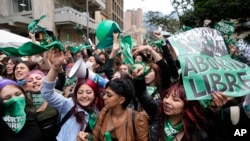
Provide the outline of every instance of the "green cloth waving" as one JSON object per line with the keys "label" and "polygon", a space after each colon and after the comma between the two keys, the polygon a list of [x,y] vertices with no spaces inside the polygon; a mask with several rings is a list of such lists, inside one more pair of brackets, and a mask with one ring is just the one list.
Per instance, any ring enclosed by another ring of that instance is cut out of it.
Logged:
{"label": "green cloth waving", "polygon": [[121,40],[120,45],[122,49],[123,54],[125,58],[123,61],[123,63],[128,64],[130,64],[132,67],[134,64],[134,62],[132,54],[133,42],[133,41],[132,37],[128,35],[128,36],[123,37]]}
{"label": "green cloth waving", "polygon": [[99,42],[96,47],[100,49],[111,48],[113,44],[113,34],[114,32],[118,32],[121,33],[122,31],[117,23],[111,20],[105,20],[99,24],[96,31],[96,35]]}
{"label": "green cloth waving", "polygon": [[40,22],[40,20],[45,18],[46,16],[47,15],[43,15],[38,19],[36,19],[30,23],[29,23],[28,27],[28,31],[32,31],[32,33],[36,32],[33,30],[35,30],[35,26]]}

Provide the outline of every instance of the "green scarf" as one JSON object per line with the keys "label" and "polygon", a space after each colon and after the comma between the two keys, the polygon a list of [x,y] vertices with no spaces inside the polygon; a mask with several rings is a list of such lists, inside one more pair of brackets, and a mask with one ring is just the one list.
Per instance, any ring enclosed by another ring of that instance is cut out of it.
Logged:
{"label": "green scarf", "polygon": [[88,112],[89,116],[89,118],[88,123],[91,129],[92,131],[96,123],[97,119],[97,114],[94,112]]}
{"label": "green scarf", "polygon": [[148,93],[150,96],[154,93],[157,88],[158,87],[151,86],[147,86],[146,88]]}
{"label": "green scarf", "polygon": [[43,104],[44,100],[41,94],[42,93],[31,93],[31,98],[36,109],[37,109]]}
{"label": "green scarf", "polygon": [[104,133],[105,141],[112,141],[111,134],[109,131],[107,131]]}
{"label": "green scarf", "polygon": [[165,138],[166,141],[173,141],[178,133],[182,131],[183,128],[183,124],[181,123],[180,122],[177,126],[173,126],[170,120],[168,119],[167,119],[164,126]]}
{"label": "green scarf", "polygon": [[22,129],[25,124],[26,120],[26,116],[25,109],[26,104],[25,97],[14,97],[10,99],[5,103],[4,104],[6,110],[6,114],[3,118],[3,119],[8,126],[16,133],[18,133]]}
{"label": "green scarf", "polygon": [[[88,123],[91,130],[93,131],[95,125],[97,120],[97,114],[94,112],[88,112],[89,116],[89,118]],[[88,139],[89,141],[93,141],[93,136],[90,132]]]}

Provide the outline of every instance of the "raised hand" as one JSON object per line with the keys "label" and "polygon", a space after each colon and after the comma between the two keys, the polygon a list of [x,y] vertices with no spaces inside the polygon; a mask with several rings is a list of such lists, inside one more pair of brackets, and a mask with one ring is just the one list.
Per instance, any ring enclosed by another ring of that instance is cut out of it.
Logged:
{"label": "raised hand", "polygon": [[61,51],[57,48],[55,48],[54,50],[53,48],[52,55],[52,60],[51,58],[52,63],[52,67],[54,67],[54,69],[58,69],[59,71],[59,69],[63,63],[64,61],[65,56],[64,55],[63,51]]}
{"label": "raised hand", "polygon": [[134,64],[132,72],[132,76],[133,78],[137,78],[143,75],[144,73],[144,69],[145,69],[143,65],[141,64]]}
{"label": "raised hand", "polygon": [[226,104],[228,100],[228,96],[227,98],[226,94],[222,93],[223,92],[213,91],[212,94],[211,93],[213,99],[212,100],[211,105],[210,103],[210,108],[213,110],[220,110],[222,106]]}
{"label": "raised hand", "polygon": [[132,55],[135,55],[140,52],[148,51],[153,49],[151,46],[147,45],[143,46],[139,46],[135,48],[134,49],[132,53]]}
{"label": "raised hand", "polygon": [[163,39],[163,36],[160,31],[154,31],[153,34],[156,38],[161,39]]}

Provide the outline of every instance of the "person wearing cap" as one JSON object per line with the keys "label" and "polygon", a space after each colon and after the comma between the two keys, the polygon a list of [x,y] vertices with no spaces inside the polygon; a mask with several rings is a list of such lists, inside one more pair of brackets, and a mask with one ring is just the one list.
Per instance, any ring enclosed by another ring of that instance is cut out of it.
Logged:
{"label": "person wearing cap", "polygon": [[1,112],[0,125],[1,132],[0,139],[2,141],[40,141],[41,137],[41,132],[38,125],[35,115],[32,111],[33,111],[32,103],[28,99],[24,89],[16,82],[12,80],[8,79],[3,79],[1,80],[0,81],[0,99],[2,99],[2,104],[0,104],[0,114]]}

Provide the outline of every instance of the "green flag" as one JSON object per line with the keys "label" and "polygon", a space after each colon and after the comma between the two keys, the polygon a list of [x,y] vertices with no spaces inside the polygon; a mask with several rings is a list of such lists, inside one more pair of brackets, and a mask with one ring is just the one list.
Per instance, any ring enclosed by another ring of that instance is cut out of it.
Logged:
{"label": "green flag", "polygon": [[32,33],[36,32],[33,30],[35,30],[35,26],[40,22],[40,20],[46,17],[46,15],[42,15],[39,19],[35,19],[35,20],[28,24],[28,31],[32,31]]}
{"label": "green flag", "polygon": [[113,33],[116,32],[121,33],[122,31],[117,23],[111,20],[106,20],[102,22],[98,25],[96,32],[96,35],[99,42],[96,47],[100,49],[111,48],[113,44]]}
{"label": "green flag", "polygon": [[122,51],[124,55],[125,59],[124,58],[123,63],[128,64],[130,64],[132,66],[134,63],[133,56],[132,56],[133,40],[131,36],[129,34],[128,36],[124,36],[121,40],[120,45],[122,49]]}
{"label": "green flag", "polygon": [[0,51],[3,52],[8,56],[28,56],[43,52],[47,50],[49,50],[48,49],[42,46],[37,43],[32,42],[32,40],[28,38],[6,31],[2,30],[0,30]]}
{"label": "green flag", "polygon": [[219,22],[215,25],[215,29],[219,30],[222,34],[223,35],[228,35],[229,36],[233,34],[234,32],[234,23],[233,22],[225,21],[221,21]]}

